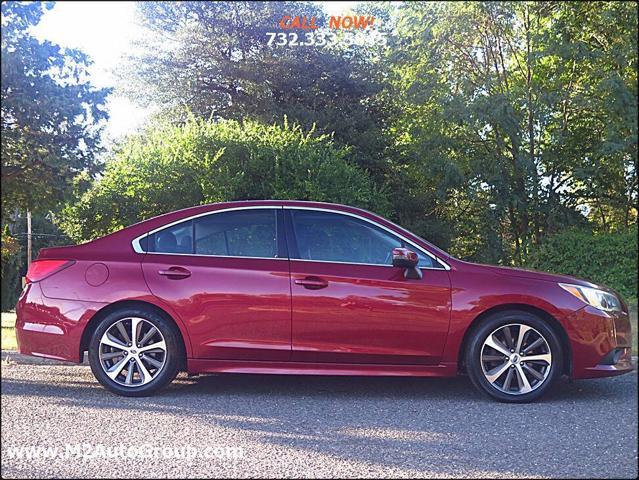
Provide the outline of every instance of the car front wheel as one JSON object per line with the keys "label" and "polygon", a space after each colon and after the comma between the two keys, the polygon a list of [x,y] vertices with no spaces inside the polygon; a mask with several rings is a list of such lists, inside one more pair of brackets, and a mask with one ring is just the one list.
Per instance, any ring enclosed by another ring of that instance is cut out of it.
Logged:
{"label": "car front wheel", "polygon": [[481,391],[500,401],[515,403],[530,402],[540,397],[551,387],[562,371],[562,351],[560,339],[555,331],[544,320],[533,314],[521,311],[504,311],[485,319],[473,333],[466,352],[465,364],[472,383]]}
{"label": "car front wheel", "polygon": [[172,381],[177,374],[180,362],[179,333],[172,323],[154,311],[143,309],[123,309],[107,315],[98,325],[91,338],[89,349],[89,360],[92,371],[96,378],[104,387],[117,394],[127,396],[145,396],[154,393]]}

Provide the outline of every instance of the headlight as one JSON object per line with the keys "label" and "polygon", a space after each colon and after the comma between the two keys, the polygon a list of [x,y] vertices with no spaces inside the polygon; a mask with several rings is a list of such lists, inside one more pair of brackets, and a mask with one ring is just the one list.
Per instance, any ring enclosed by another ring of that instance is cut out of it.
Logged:
{"label": "headlight", "polygon": [[604,311],[622,311],[621,303],[617,296],[611,293],[599,289],[577,285],[560,283],[559,286],[587,304]]}

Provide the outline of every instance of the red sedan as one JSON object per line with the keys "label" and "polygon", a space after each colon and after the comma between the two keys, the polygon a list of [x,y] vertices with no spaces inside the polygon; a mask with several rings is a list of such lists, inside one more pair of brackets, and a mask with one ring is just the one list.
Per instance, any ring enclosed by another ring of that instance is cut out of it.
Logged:
{"label": "red sedan", "polygon": [[631,371],[631,332],[627,306],[618,294],[607,288],[574,278],[524,270],[475,264],[458,260],[412,233],[370,212],[342,205],[295,201],[249,201],[199,206],[159,216],[82,245],[43,249],[31,266],[17,308],[17,337],[21,353],[80,363],[87,351],[91,367],[99,383],[119,395],[146,396],[169,384],[180,370],[196,373],[247,373],[406,376],[452,376],[465,371],[477,388],[500,401],[523,402],[539,398],[562,373],[578,379],[616,375]]}

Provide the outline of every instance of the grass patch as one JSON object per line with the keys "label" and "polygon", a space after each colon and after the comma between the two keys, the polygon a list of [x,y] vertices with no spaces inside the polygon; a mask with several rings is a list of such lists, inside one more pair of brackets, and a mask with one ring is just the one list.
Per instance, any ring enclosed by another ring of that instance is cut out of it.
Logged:
{"label": "grass patch", "polygon": [[2,350],[17,350],[17,344],[15,332],[16,315],[15,312],[1,312],[1,338],[0,345]]}
{"label": "grass patch", "polygon": [[17,350],[17,344],[15,332],[15,327],[4,327],[4,325],[1,329],[1,339],[0,344],[2,350]]}
{"label": "grass patch", "polygon": [[2,312],[1,315],[1,324],[2,328],[9,327],[14,327],[16,322],[16,313],[14,312]]}

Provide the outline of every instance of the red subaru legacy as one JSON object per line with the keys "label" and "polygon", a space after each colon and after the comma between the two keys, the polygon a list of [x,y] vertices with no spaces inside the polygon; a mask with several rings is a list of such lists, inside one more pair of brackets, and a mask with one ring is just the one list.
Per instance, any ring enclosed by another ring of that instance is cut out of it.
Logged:
{"label": "red subaru legacy", "polygon": [[562,373],[578,379],[616,375],[631,371],[631,332],[627,306],[617,292],[576,278],[461,261],[399,226],[369,212],[342,205],[295,201],[249,201],[199,206],[159,216],[82,245],[43,249],[28,271],[27,283],[17,305],[17,337],[21,353],[80,363],[86,351],[96,380],[114,393],[130,396],[148,395],[169,384],[180,370],[196,373],[245,373],[402,376],[452,376],[464,371],[479,390],[503,402],[527,402],[542,396]]}

